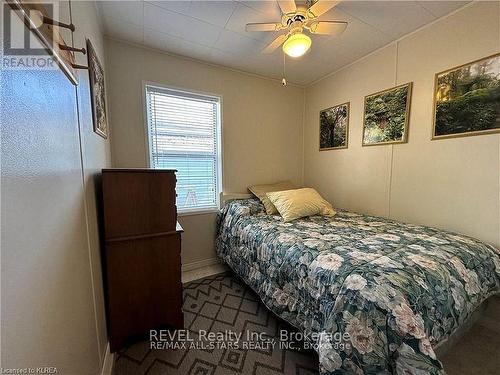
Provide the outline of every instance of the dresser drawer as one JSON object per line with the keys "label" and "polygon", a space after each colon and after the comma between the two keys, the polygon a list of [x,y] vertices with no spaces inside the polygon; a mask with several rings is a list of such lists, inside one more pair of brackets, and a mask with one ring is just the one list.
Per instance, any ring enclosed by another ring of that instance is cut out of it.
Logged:
{"label": "dresser drawer", "polygon": [[149,172],[120,172],[103,170],[103,199],[105,203],[104,211],[105,221],[105,235],[107,239],[155,233],[169,232],[175,230],[177,217],[176,210],[176,194],[175,190],[176,180],[174,171],[168,171],[155,173]]}
{"label": "dresser drawer", "polygon": [[112,350],[118,349],[126,339],[141,334],[145,334],[154,327],[171,326],[182,329],[182,287],[181,283],[180,232],[169,235],[128,240],[108,242],[106,246],[106,258],[108,281],[108,310],[110,318],[109,327]]}

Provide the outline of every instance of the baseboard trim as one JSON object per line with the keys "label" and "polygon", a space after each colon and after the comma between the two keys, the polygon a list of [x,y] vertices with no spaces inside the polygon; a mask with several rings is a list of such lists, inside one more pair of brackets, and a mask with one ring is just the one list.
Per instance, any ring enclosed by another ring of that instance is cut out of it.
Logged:
{"label": "baseboard trim", "polygon": [[213,257],[215,258],[209,258],[204,260],[187,263],[182,265],[182,272],[186,272],[191,271],[210,266],[220,264],[220,262],[217,258]]}
{"label": "baseboard trim", "polygon": [[225,272],[229,269],[216,258],[210,258],[204,260],[193,262],[183,265],[182,270],[182,283],[186,283],[206,277]]}
{"label": "baseboard trim", "polygon": [[105,355],[102,367],[101,374],[102,375],[111,375],[113,374],[114,360],[114,354],[110,352],[110,347],[109,343],[107,343]]}

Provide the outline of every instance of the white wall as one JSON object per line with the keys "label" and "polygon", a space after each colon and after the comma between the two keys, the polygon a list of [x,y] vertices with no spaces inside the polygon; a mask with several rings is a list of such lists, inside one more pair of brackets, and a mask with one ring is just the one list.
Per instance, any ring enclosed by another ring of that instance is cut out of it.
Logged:
{"label": "white wall", "polygon": [[[456,231],[473,236],[500,247],[500,134],[493,134],[431,141],[433,100],[433,82],[435,73],[500,52],[500,2],[477,2],[382,49],[308,87],[306,91],[306,111],[304,127],[304,154],[305,184],[315,186],[338,207]],[[409,129],[409,144],[361,147],[364,96],[409,81],[414,82]],[[348,149],[319,152],[319,110],[349,101],[351,105]]]}
{"label": "white wall", "polygon": [[[106,53],[108,72],[108,91],[110,115],[112,127],[112,155],[114,167],[147,167],[147,155],[142,82],[148,81],[179,88],[216,94],[223,97],[222,117],[223,137],[223,191],[228,192],[246,192],[247,186],[258,183],[269,183],[288,178],[299,185],[302,180],[302,132],[304,89],[291,86],[284,87],[278,82],[249,75],[144,48],[137,47],[106,38]],[[187,264],[215,257],[213,246],[215,234],[215,214],[181,216],[180,221],[184,228],[182,252],[183,263]]]}
{"label": "white wall", "polygon": [[[2,178],[1,183],[2,223],[1,251],[2,367],[11,368],[54,366],[63,374],[100,374],[107,343],[103,296],[94,178],[101,168],[110,165],[110,143],[93,132],[87,70],[79,73],[79,85],[76,89],[60,70],[50,71],[3,71],[1,83]],[[75,46],[82,47],[86,37],[91,39],[103,64],[103,41],[94,2],[71,2],[72,21],[76,26],[74,37]],[[61,20],[70,22],[69,2],[61,2]],[[78,62],[86,66],[86,56],[78,56]]]}
{"label": "white wall", "polygon": [[[101,196],[100,177],[102,168],[111,167],[111,154],[110,141],[111,133],[106,140],[95,133],[94,134],[88,70],[79,70],[79,84],[77,88],[77,94],[79,109],[79,123],[81,142],[85,211],[87,222],[87,233],[89,241],[89,259],[91,267],[91,277],[96,325],[96,332],[98,341],[99,359],[102,364],[107,344],[107,333],[101,262],[101,246],[99,233],[98,202]],[[76,25],[76,30],[73,35],[75,47],[86,47],[86,39],[90,39],[106,75],[107,71],[104,50],[104,39],[96,2],[90,1],[71,1],[72,22]],[[87,55],[76,54],[77,64],[87,65]]]}

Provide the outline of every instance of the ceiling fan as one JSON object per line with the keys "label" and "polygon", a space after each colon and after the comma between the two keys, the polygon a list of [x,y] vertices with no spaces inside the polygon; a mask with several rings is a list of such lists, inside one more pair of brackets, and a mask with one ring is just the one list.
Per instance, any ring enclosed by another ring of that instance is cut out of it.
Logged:
{"label": "ceiling fan", "polygon": [[308,31],[312,34],[337,35],[343,32],[347,26],[347,22],[339,21],[320,21],[318,18],[338,4],[341,1],[311,0],[306,1],[304,5],[297,6],[294,0],[277,0],[282,13],[282,17],[281,22],[271,23],[250,23],[246,24],[246,32],[263,31],[269,31],[271,32],[284,31],[265,48],[261,53],[268,54],[274,52],[279,46],[283,44],[283,51],[288,55],[292,57],[299,57],[306,53],[309,49],[312,43],[310,37],[303,33],[304,29]]}

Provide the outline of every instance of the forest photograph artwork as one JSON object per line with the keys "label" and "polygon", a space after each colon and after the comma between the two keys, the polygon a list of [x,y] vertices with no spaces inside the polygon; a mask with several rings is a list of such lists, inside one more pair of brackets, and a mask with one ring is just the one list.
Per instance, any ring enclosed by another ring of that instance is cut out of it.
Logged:
{"label": "forest photograph artwork", "polygon": [[402,143],[406,142],[411,95],[412,82],[377,93],[365,97],[365,103],[363,137],[363,145],[370,145],[390,143]]}
{"label": "forest photograph artwork", "polygon": [[500,131],[500,54],[495,55],[436,75],[435,92],[435,116],[433,138],[472,134],[479,134],[483,132],[493,132]]}
{"label": "forest photograph artwork", "polygon": [[343,148],[347,148],[348,142],[349,105],[349,103],[345,103],[320,111],[320,150],[325,150]]}

